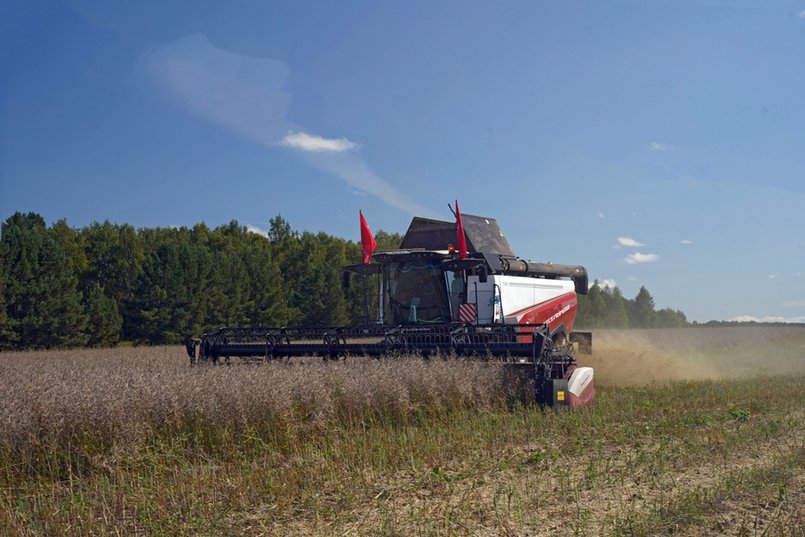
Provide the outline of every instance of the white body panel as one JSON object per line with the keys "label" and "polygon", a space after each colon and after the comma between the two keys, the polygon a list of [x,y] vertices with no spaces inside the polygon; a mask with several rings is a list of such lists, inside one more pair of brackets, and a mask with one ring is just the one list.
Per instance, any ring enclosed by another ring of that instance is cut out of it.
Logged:
{"label": "white body panel", "polygon": [[495,294],[494,289],[494,277],[489,277],[487,282],[481,283],[478,276],[468,276],[467,283],[466,303],[477,304],[478,323],[483,324],[491,324],[493,321],[493,306]]}
{"label": "white body panel", "polygon": [[494,275],[489,277],[486,283],[480,283],[478,276],[469,276],[467,282],[467,303],[478,303],[478,319],[481,324],[499,322],[517,323],[519,319],[514,314],[530,307],[558,297],[574,290],[574,282],[570,280],[549,279],[515,276]]}
{"label": "white body panel", "polygon": [[510,276],[494,276],[500,290],[504,316],[508,317],[527,308],[553,299],[573,291],[575,287],[573,281]]}
{"label": "white body panel", "polygon": [[590,367],[577,367],[573,372],[568,382],[568,391],[577,397],[580,397],[582,393],[590,384],[593,380],[594,376],[594,370]]}

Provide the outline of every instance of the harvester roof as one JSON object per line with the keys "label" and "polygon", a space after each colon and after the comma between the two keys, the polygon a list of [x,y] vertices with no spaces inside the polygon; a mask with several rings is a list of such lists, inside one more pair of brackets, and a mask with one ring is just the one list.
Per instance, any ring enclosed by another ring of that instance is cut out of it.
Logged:
{"label": "harvester roof", "polygon": [[[494,218],[462,214],[462,222],[466,236],[468,253],[482,253],[488,256],[498,255],[505,257],[515,257],[509,244],[498,224]],[[449,245],[455,245],[456,239],[456,223],[452,221],[444,221],[420,217],[414,217],[400,245],[401,249],[447,250]]]}

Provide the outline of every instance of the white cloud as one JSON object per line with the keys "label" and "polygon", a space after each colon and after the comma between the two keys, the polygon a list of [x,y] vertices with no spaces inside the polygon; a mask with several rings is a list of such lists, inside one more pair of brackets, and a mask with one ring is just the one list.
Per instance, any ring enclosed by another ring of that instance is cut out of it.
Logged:
{"label": "white cloud", "polygon": [[246,225],[247,232],[253,233],[266,237],[268,236],[268,231],[262,229],[256,226],[250,225]]}
{"label": "white cloud", "polygon": [[611,289],[616,288],[617,284],[614,279],[613,279],[606,278],[599,281],[598,282],[599,287],[603,289]]}
{"label": "white cloud", "polygon": [[798,17],[801,19],[805,20],[805,10],[798,12]]}
{"label": "white cloud", "polygon": [[645,244],[639,242],[632,238],[626,237],[618,237],[618,242],[620,246],[631,247],[638,247],[645,246]]}
{"label": "white cloud", "polygon": [[773,274],[769,274],[768,278],[770,279],[774,279],[778,278],[779,274],[777,273],[771,273]]}
{"label": "white cloud", "polygon": [[628,279],[633,282],[636,282],[640,280],[637,277],[633,276],[628,276]]}
{"label": "white cloud", "polygon": [[305,151],[320,152],[340,152],[351,151],[357,149],[359,145],[345,138],[329,139],[316,135],[312,135],[302,132],[295,133],[291,132],[286,135],[281,141],[281,145]]}
{"label": "white cloud", "polygon": [[647,149],[652,152],[656,152],[669,151],[674,149],[673,145],[667,143],[657,142],[652,142],[647,145]]}
{"label": "white cloud", "polygon": [[743,315],[727,320],[738,322],[749,322],[772,323],[805,323],[805,316],[786,317],[778,316],[769,316],[759,317],[748,315]]}
{"label": "white cloud", "polygon": [[627,264],[639,264],[656,262],[660,257],[656,254],[651,253],[647,254],[637,252],[627,256],[624,260],[625,260]]}
{"label": "white cloud", "polygon": [[605,217],[605,215],[601,212],[597,212],[598,216],[600,219],[604,219]]}
{"label": "white cloud", "polygon": [[385,179],[373,172],[354,150],[358,148],[357,144],[345,138],[330,139],[307,133],[287,118],[292,96],[287,89],[291,73],[286,63],[279,60],[252,57],[233,53],[216,47],[202,34],[192,34],[176,40],[144,57],[142,63],[143,70],[163,96],[196,117],[223,128],[234,134],[270,148],[284,146],[299,149],[299,153],[310,165],[334,175],[353,188],[375,196],[388,205],[411,215],[434,216],[434,212],[420,205]]}
{"label": "white cloud", "polygon": [[692,245],[693,243],[693,241],[687,239],[684,239],[680,240],[680,243],[686,245]]}

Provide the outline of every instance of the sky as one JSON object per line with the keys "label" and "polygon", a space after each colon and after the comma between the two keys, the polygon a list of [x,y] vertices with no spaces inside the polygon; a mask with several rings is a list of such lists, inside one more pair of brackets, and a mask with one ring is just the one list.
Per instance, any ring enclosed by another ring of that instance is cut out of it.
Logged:
{"label": "sky", "polygon": [[805,322],[805,0],[430,2],[205,2],[156,2],[4,0],[0,6],[0,219],[29,210],[79,228],[103,220],[143,227],[222,225],[234,219],[258,233],[267,229],[269,220],[280,213],[297,230],[321,231],[358,241],[360,209],[373,229],[404,233],[413,215],[453,219],[447,205],[458,199],[463,213],[496,217],[517,255],[529,260],[584,265],[594,279],[619,287],[630,298],[644,285],[661,308],[681,309],[692,320],[747,319]]}

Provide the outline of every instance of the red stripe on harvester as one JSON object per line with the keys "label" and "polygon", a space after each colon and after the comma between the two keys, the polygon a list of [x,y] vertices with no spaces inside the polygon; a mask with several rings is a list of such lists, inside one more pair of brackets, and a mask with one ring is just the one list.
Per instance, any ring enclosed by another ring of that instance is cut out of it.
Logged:
{"label": "red stripe on harvester", "polygon": [[459,317],[460,321],[465,322],[474,322],[476,318],[476,308],[475,304],[459,304]]}

